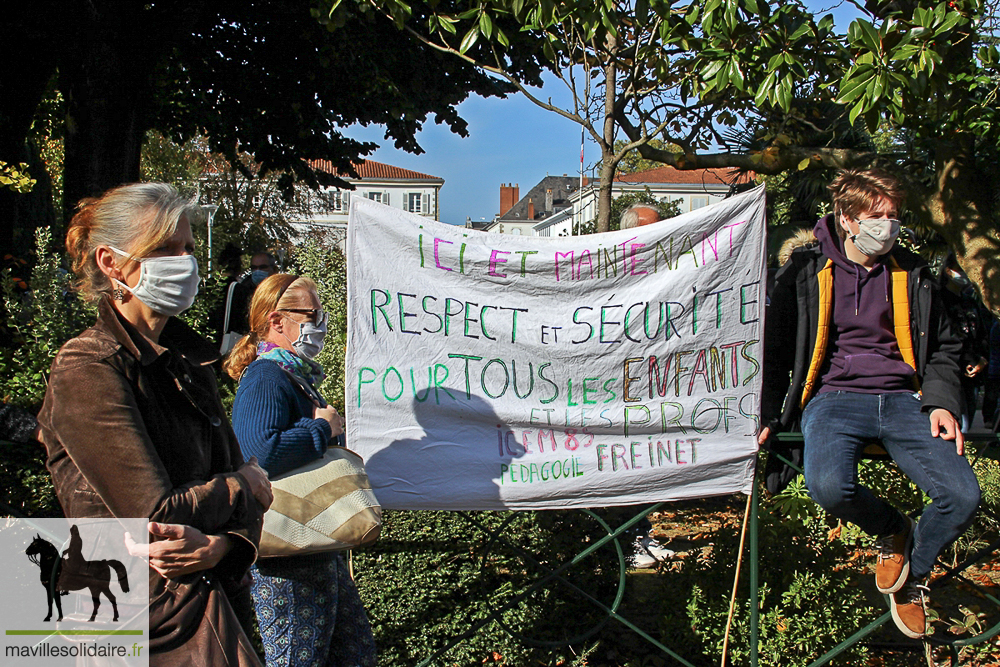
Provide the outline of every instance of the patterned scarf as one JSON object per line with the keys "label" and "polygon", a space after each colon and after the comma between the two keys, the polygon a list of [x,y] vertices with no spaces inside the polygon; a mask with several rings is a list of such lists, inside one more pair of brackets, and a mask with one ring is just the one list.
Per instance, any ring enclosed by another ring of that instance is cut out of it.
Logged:
{"label": "patterned scarf", "polygon": [[258,358],[270,360],[310,384],[313,388],[317,388],[323,381],[326,376],[321,365],[312,360],[302,358],[291,352],[269,342],[259,342],[257,348]]}

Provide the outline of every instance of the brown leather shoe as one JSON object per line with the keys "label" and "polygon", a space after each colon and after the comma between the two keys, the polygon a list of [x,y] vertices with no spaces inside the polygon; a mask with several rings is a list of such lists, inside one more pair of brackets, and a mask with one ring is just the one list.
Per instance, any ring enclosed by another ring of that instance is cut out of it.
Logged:
{"label": "brown leather shoe", "polygon": [[897,592],[902,588],[908,577],[910,568],[909,558],[915,526],[915,522],[906,516],[907,527],[904,531],[896,534],[878,539],[877,544],[879,548],[875,572],[876,584],[879,591],[886,594]]}
{"label": "brown leather shoe", "polygon": [[926,607],[928,603],[927,593],[930,589],[921,582],[914,580],[907,580],[899,591],[890,595],[890,604],[892,617],[896,625],[902,633],[911,638],[918,639],[926,636]]}

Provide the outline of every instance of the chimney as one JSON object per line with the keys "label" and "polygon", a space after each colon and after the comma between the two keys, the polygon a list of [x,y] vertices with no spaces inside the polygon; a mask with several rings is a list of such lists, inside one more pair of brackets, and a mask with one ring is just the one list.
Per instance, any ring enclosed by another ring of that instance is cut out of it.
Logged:
{"label": "chimney", "polygon": [[500,210],[499,215],[501,217],[509,211],[519,199],[519,186],[517,185],[502,184],[500,188]]}
{"label": "chimney", "polygon": [[553,192],[552,188],[547,188],[545,195],[545,211],[550,212],[553,210]]}
{"label": "chimney", "polygon": [[534,204],[532,199],[528,199],[528,208],[527,219],[531,220],[535,220],[535,209]]}

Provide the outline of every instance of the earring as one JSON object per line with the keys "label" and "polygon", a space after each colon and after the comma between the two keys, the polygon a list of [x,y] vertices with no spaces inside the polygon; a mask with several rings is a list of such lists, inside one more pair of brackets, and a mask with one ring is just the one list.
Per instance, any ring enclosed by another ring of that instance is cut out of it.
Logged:
{"label": "earring", "polygon": [[125,291],[121,288],[115,288],[112,292],[112,298],[117,301],[124,301]]}

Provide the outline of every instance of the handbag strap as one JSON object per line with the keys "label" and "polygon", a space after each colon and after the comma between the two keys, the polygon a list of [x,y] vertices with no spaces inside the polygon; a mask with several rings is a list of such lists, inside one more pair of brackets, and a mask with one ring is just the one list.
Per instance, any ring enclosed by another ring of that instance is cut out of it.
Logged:
{"label": "handbag strap", "polygon": [[[296,386],[305,394],[308,399],[320,408],[326,408],[328,404],[319,392],[306,381],[276,362],[272,362],[288,375]],[[331,446],[346,447],[344,433],[333,437],[331,441]]]}
{"label": "handbag strap", "polygon": [[223,334],[227,333],[231,330],[229,328],[231,316],[232,303],[234,298],[234,293],[237,287],[238,281],[233,281],[228,288],[226,302],[223,329]]}
{"label": "handbag strap", "polygon": [[319,392],[310,384],[305,380],[292,372],[280,364],[272,362],[288,375],[296,386],[305,394],[308,399],[320,408],[325,408],[328,404]]}

